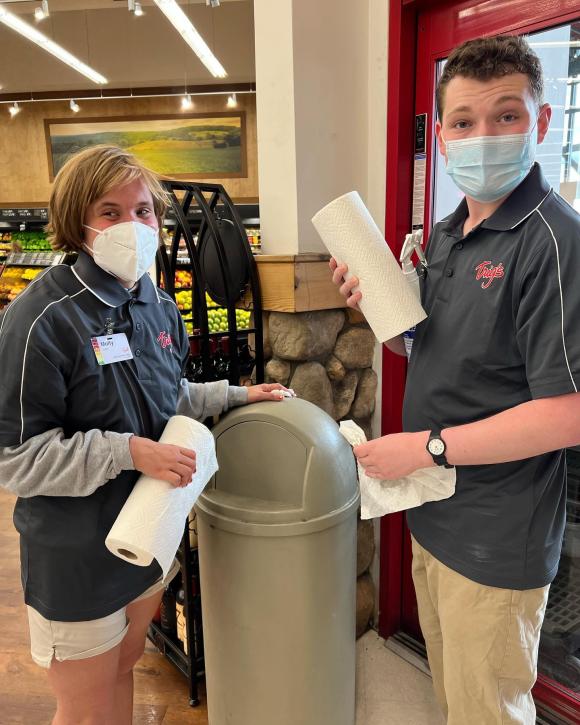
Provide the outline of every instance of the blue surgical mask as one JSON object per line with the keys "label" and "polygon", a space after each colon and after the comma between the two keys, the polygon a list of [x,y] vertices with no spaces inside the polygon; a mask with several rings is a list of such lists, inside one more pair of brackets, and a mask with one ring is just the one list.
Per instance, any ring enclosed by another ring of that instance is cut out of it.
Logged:
{"label": "blue surgical mask", "polygon": [[442,138],[446,146],[447,160],[446,170],[460,190],[473,199],[480,202],[493,202],[511,193],[527,175],[535,160],[537,144],[537,132],[535,125],[529,133],[492,136],[484,136],[448,141]]}

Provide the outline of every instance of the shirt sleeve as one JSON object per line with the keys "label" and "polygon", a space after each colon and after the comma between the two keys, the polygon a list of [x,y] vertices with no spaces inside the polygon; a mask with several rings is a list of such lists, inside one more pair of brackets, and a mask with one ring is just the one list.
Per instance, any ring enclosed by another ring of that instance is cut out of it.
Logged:
{"label": "shirt sleeve", "polygon": [[30,315],[19,315],[17,308],[13,311],[9,309],[5,315],[0,341],[0,446],[22,445],[28,438],[51,429],[62,427],[66,413],[67,388],[66,381],[70,364],[65,353],[65,343],[59,344],[56,340],[48,317],[32,319]]}
{"label": "shirt sleeve", "polygon": [[570,239],[557,240],[549,235],[549,243],[533,257],[522,278],[515,318],[517,343],[525,364],[527,379],[533,398],[542,398],[577,392],[580,379],[580,288],[577,278],[577,271],[580,267],[580,244]]}
{"label": "shirt sleeve", "polygon": [[23,498],[38,496],[65,496],[76,497],[87,496],[125,470],[135,470],[129,447],[130,434],[97,431],[77,432],[67,439],[61,429],[53,429],[29,438],[22,445],[0,448],[0,486]]}
{"label": "shirt sleeve", "polygon": [[205,383],[190,383],[185,378],[180,381],[176,414],[183,415],[202,421],[209,417],[225,412],[230,408],[246,404],[248,400],[248,389],[242,386],[230,386],[227,380]]}

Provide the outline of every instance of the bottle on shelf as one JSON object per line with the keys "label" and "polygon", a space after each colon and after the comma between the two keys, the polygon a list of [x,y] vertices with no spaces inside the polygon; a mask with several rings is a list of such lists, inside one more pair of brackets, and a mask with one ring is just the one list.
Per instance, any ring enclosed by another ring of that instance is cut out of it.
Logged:
{"label": "bottle on shelf", "polygon": [[176,602],[177,598],[177,593],[179,590],[181,578],[179,574],[175,579],[167,585],[162,597],[160,611],[160,627],[165,634],[173,638],[177,636]]}
{"label": "bottle on shelf", "polygon": [[181,642],[184,652],[187,656],[188,653],[187,634],[185,611],[184,609],[185,597],[185,593],[183,587],[180,587],[177,591],[175,597],[176,630],[177,639]]}

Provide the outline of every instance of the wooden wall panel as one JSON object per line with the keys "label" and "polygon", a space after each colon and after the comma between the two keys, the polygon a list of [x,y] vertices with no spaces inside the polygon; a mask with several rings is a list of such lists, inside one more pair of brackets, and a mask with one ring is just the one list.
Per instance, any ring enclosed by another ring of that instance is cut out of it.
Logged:
{"label": "wooden wall panel", "polygon": [[[52,186],[49,175],[44,126],[44,120],[48,118],[63,118],[75,115],[69,110],[68,100],[50,102],[31,102],[21,104],[22,111],[11,120],[6,105],[0,104],[0,206],[46,206]],[[122,99],[78,100],[81,110],[77,116],[84,118],[90,117],[141,116],[179,113],[181,98],[167,97]],[[222,183],[230,195],[236,200],[256,200],[258,196],[258,182],[256,108],[255,94],[238,94],[238,110],[246,112],[247,178],[209,179],[213,183]],[[231,110],[226,108],[227,95],[194,96],[195,108],[192,112],[204,113]]]}

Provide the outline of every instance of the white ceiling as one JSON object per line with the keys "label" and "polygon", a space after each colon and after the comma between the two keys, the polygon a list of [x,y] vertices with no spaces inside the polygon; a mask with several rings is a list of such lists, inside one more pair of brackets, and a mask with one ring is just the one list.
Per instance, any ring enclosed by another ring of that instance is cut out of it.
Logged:
{"label": "white ceiling", "polygon": [[[39,30],[105,76],[109,82],[107,88],[133,88],[151,86],[199,85],[255,81],[253,0],[222,0],[218,8],[207,7],[205,0],[179,0],[180,4],[228,73],[226,79],[215,79],[151,0],[140,0],[146,14],[137,18],[127,10],[127,0],[49,0],[50,17],[36,24],[33,14],[40,1],[16,2],[0,0],[0,4],[36,26]],[[99,91],[100,87],[4,25],[0,23],[0,94],[82,90]]]}

